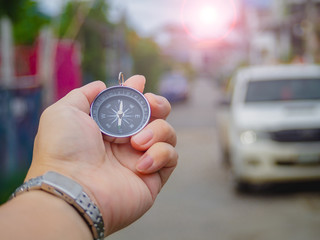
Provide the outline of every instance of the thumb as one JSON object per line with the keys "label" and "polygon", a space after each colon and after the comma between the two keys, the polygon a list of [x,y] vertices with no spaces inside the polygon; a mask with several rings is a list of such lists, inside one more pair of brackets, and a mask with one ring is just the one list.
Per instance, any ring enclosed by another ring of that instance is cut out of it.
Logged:
{"label": "thumb", "polygon": [[71,91],[64,97],[60,100],[58,101],[60,102],[76,108],[88,114],[89,114],[90,110],[90,106],[93,101],[98,94],[106,88],[106,85],[101,81],[95,81],[84,86],[73,90]]}

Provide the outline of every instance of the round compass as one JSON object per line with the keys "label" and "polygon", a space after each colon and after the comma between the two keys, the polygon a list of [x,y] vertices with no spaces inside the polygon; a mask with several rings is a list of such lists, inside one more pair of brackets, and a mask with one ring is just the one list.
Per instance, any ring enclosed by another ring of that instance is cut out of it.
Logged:
{"label": "round compass", "polygon": [[119,86],[111,87],[103,91],[96,97],[91,106],[91,116],[97,123],[102,133],[114,137],[126,137],[134,135],[145,127],[149,121],[151,112],[149,103],[145,97],[138,91],[132,88],[123,86]]}

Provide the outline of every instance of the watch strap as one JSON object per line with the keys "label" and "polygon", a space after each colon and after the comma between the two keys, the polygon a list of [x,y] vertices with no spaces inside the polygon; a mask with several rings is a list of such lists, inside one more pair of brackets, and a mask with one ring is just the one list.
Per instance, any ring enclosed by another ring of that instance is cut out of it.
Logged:
{"label": "watch strap", "polygon": [[20,186],[15,191],[10,198],[11,199],[25,192],[33,190],[42,190],[52,194],[64,200],[70,204],[76,209],[86,222],[93,234],[94,240],[100,240],[104,239],[104,234],[105,230],[102,215],[98,208],[89,197],[83,190],[82,186],[73,180],[65,176],[53,171],[50,171],[45,174],[41,176],[31,179]]}

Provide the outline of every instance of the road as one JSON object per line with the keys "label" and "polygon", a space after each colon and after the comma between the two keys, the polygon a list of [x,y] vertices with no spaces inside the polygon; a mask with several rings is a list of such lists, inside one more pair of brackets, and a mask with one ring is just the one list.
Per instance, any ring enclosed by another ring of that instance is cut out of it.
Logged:
{"label": "road", "polygon": [[239,194],[233,190],[227,169],[223,167],[219,160],[215,124],[215,105],[217,93],[213,83],[204,79],[199,79],[193,83],[190,99],[186,103],[173,105],[172,112],[168,120],[176,129],[178,137],[177,149],[179,153],[179,163],[177,169],[160,194],[152,209],[136,222],[125,229],[112,235],[107,239],[116,240],[241,240],[320,240],[320,193],[319,184],[311,187],[294,185],[283,186],[273,190],[254,194]]}

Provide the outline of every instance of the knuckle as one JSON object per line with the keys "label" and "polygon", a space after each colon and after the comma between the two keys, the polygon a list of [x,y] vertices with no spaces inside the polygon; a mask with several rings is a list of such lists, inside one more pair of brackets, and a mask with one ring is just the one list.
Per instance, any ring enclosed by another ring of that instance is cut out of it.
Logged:
{"label": "knuckle", "polygon": [[177,165],[178,155],[178,154],[173,146],[167,143],[162,142],[157,144],[158,154],[159,159],[161,159],[163,160],[165,165],[169,165],[166,167],[174,167]]}
{"label": "knuckle", "polygon": [[159,137],[165,141],[171,143],[174,147],[176,144],[177,139],[176,134],[174,128],[166,121],[162,119],[157,119],[156,121],[155,119],[155,124],[156,124],[159,130]]}

